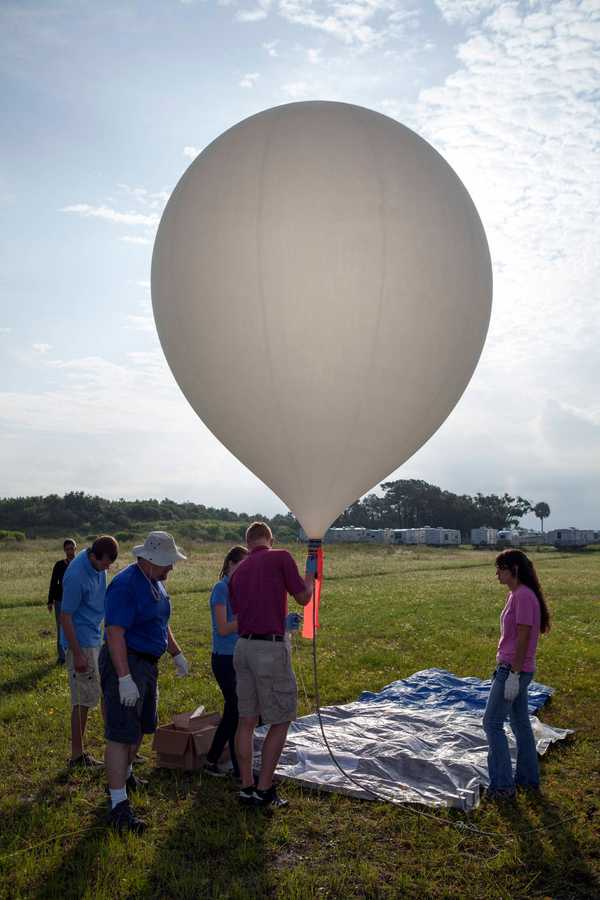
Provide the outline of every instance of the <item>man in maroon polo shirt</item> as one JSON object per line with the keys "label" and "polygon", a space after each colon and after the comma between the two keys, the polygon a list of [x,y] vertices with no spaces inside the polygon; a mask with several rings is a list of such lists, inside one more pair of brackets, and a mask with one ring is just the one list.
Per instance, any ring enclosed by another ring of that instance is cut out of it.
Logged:
{"label": "man in maroon polo shirt", "polygon": [[[290,723],[297,715],[297,685],[291,662],[290,642],[285,635],[288,593],[303,607],[310,601],[314,587],[314,574],[308,571],[303,580],[291,554],[284,549],[272,550],[273,537],[270,528],[265,523],[255,522],[247,529],[246,538],[249,554],[234,573],[229,586],[231,606],[238,619],[239,638],[234,652],[239,714],[239,722],[236,734],[236,749],[241,778],[240,802],[247,805],[284,806],[288,802],[278,797],[271,781],[282,751]],[[253,734],[260,715],[269,729],[263,743],[260,775],[258,785],[254,786],[252,770],[253,754]]]}

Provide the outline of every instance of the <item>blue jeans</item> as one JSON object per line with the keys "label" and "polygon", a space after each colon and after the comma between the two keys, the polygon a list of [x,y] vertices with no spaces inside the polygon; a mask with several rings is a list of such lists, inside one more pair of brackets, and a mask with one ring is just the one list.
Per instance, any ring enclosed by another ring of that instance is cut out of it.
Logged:
{"label": "blue jeans", "polygon": [[[483,720],[483,727],[487,737],[489,746],[488,757],[488,767],[491,791],[505,791],[513,793],[516,785],[539,787],[539,771],[537,753],[528,711],[527,690],[533,676],[533,672],[521,672],[519,679],[519,692],[512,704],[504,700],[504,688],[510,668],[501,663],[495,670]],[[504,729],[504,722],[508,718],[517,743],[517,759],[515,775],[513,773],[507,738]]]}
{"label": "blue jeans", "polygon": [[65,652],[61,644],[60,637],[60,618],[62,606],[62,600],[56,600],[54,603],[54,610],[56,622],[57,644],[57,660],[63,663],[65,662]]}

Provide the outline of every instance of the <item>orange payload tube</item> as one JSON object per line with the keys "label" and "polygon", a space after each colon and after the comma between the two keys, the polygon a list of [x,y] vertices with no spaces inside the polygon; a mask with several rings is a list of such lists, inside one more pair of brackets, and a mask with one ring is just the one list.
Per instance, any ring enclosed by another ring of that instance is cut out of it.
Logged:
{"label": "orange payload tube", "polygon": [[312,600],[304,607],[304,612],[302,636],[307,639],[311,639],[314,637],[315,629],[320,627],[319,622],[319,611],[321,588],[323,573],[323,553],[322,546],[319,546],[316,551],[317,557],[317,573],[315,581],[315,585]]}

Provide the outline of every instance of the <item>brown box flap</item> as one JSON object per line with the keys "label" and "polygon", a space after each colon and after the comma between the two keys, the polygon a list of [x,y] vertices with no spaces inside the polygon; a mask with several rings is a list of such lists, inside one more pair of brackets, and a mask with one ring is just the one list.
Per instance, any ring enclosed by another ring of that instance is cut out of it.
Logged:
{"label": "brown box flap", "polygon": [[217,724],[220,720],[220,715],[217,713],[204,713],[201,715],[194,715],[190,713],[182,713],[174,716],[173,725],[177,730],[192,733],[205,729],[207,726]]}
{"label": "brown box flap", "polygon": [[160,753],[171,754],[185,754],[190,737],[189,733],[175,729],[171,726],[164,726],[158,728],[154,736],[153,744],[153,748]]}

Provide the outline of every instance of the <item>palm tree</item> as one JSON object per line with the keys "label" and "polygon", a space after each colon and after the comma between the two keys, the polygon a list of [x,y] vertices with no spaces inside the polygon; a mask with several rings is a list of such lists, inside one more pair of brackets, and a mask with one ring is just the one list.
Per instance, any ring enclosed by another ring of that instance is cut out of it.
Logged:
{"label": "palm tree", "polygon": [[543,523],[544,519],[548,518],[550,514],[550,508],[548,504],[544,502],[538,502],[534,507],[533,511],[536,517],[540,519],[541,523],[541,530],[543,534]]}

